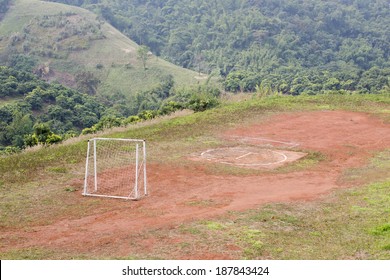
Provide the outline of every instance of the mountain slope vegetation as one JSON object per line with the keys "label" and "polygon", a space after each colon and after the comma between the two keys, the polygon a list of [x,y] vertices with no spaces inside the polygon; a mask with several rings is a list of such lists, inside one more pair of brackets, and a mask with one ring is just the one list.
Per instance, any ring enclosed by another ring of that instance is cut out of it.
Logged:
{"label": "mountain slope vegetation", "polygon": [[271,87],[284,93],[297,95],[303,93],[314,94],[331,90],[340,90],[366,92],[375,92],[389,86],[390,64],[389,60],[390,46],[390,9],[388,1],[384,0],[365,1],[361,0],[330,0],[326,1],[314,0],[218,0],[214,1],[198,0],[161,0],[157,1],[103,0],[54,0],[56,1],[85,7],[96,12],[137,43],[149,46],[154,53],[178,65],[204,72],[211,72],[215,71],[225,77],[225,89],[229,91],[253,91],[261,84],[265,87]]}
{"label": "mountain slope vegetation", "polygon": [[105,129],[118,126],[124,126],[144,120],[152,119],[160,115],[166,115],[178,110],[187,108],[197,111],[203,111],[218,104],[217,96],[221,92],[205,87],[198,87],[194,89],[175,90],[173,77],[169,76],[166,80],[153,90],[138,93],[129,103],[124,101],[124,97],[120,95],[114,95],[118,100],[109,104],[97,96],[92,96],[66,87],[58,83],[48,83],[40,79],[31,73],[20,71],[4,66],[0,66],[0,155],[16,152],[23,148],[40,144],[49,145],[80,134],[92,133]]}
{"label": "mountain slope vegetation", "polygon": [[91,126],[98,122],[106,108],[105,106],[98,102],[95,97],[80,93],[75,90],[70,89],[58,84],[49,84],[39,79],[32,74],[1,66],[0,71],[0,103],[4,97],[17,99],[13,102],[0,106],[0,154],[5,146],[9,148],[5,151],[9,153],[21,148],[41,144],[49,144],[61,141],[64,138],[79,135],[78,131],[85,127]]}
{"label": "mountain slope vegetation", "polygon": [[0,64],[10,66],[19,70],[32,71],[41,78],[49,82],[56,81],[86,93],[110,96],[117,94],[131,96],[141,90],[150,90],[159,85],[162,80],[171,75],[177,85],[197,84],[196,72],[183,69],[156,57],[151,54],[147,57],[147,67],[137,58],[139,46],[102,19],[91,12],[81,8],[62,4],[33,0],[16,0],[14,1],[6,1],[0,6],[8,9],[1,22],[0,29]]}
{"label": "mountain slope vegetation", "polygon": [[[26,147],[41,144],[51,144],[79,134],[85,129],[86,133],[114,126],[124,125],[190,107],[198,111],[208,107],[210,103],[199,103],[203,97],[197,97],[203,89],[201,85],[208,78],[193,71],[181,68],[154,56],[146,46],[139,46],[92,12],[74,6],[33,0],[1,0],[0,8],[0,153],[12,153]],[[141,50],[144,56],[140,58]],[[214,101],[216,96],[210,96]]]}
{"label": "mountain slope vegetation", "polygon": [[[48,139],[38,140],[31,136],[42,134],[42,124],[46,131],[63,138],[83,132],[91,132],[161,115],[185,108],[202,111],[218,104],[219,89],[199,85],[200,80],[209,81],[203,72],[223,77],[224,90],[232,92],[243,91],[256,92],[260,95],[280,94],[357,93],[384,93],[389,91],[390,64],[389,59],[389,7],[387,1],[379,0],[368,2],[356,0],[341,1],[295,0],[287,1],[249,0],[211,1],[147,1],[64,0],[52,1],[22,0],[2,0],[0,4],[1,23],[0,28],[0,63],[10,66],[1,68],[0,102],[1,126],[0,149],[8,146],[22,148]],[[178,65],[198,71],[186,70],[160,58],[166,58]],[[128,38],[112,26],[121,30]],[[33,71],[35,75],[26,74]]]}

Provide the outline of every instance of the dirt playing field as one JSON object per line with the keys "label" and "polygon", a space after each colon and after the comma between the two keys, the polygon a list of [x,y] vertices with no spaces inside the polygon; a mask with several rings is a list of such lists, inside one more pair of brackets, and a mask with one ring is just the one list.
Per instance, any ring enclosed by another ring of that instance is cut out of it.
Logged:
{"label": "dirt playing field", "polygon": [[[139,240],[148,248],[153,251],[153,240],[143,240],[141,231],[145,230],[175,227],[183,223],[217,216],[232,210],[244,210],[254,208],[265,203],[312,200],[317,199],[335,189],[349,187],[340,180],[343,172],[348,169],[364,165],[373,154],[390,146],[390,126],[379,119],[367,114],[341,111],[319,111],[315,112],[287,113],[275,116],[265,122],[226,131],[217,137],[225,140],[226,146],[218,150],[208,150],[198,155],[198,160],[204,160],[205,164],[176,167],[148,162],[148,180],[150,187],[150,196],[140,201],[127,201],[107,199],[106,203],[115,204],[115,210],[94,214],[85,213],[85,217],[75,220],[66,218],[50,225],[33,227],[26,232],[1,232],[0,237],[3,244],[1,249],[39,247],[82,254],[88,252],[97,253],[115,251],[116,256],[130,256],[135,248],[129,244],[129,236],[139,233]],[[257,168],[268,167],[274,163],[278,168],[280,163],[290,164],[285,158],[296,152],[296,159],[306,156],[302,151],[318,152],[324,155],[324,160],[319,163],[304,170],[285,172],[262,172],[256,175],[225,176],[212,174],[206,170],[212,164],[227,164],[245,168],[258,162]],[[229,141],[240,139],[243,149],[233,145],[229,147]],[[187,258],[223,258],[224,256],[181,256]],[[81,198],[81,191],[74,194],[77,199],[101,199],[99,198]],[[229,156],[225,155],[226,149],[231,150]],[[187,155],[189,160],[195,156]]]}

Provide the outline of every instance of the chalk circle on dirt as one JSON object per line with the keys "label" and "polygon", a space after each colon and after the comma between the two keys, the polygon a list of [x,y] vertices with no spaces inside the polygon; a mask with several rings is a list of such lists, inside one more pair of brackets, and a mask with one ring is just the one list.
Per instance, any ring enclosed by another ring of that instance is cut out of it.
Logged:
{"label": "chalk circle on dirt", "polygon": [[237,147],[226,147],[206,150],[200,154],[200,159],[216,163],[220,163],[234,166],[250,168],[267,168],[272,169],[297,160],[307,155],[307,154],[299,152],[283,150],[268,149],[246,146],[241,146]]}

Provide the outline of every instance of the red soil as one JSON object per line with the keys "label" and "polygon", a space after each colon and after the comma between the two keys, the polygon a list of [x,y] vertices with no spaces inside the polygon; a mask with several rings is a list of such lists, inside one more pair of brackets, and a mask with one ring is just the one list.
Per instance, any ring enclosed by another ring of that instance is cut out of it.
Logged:
{"label": "red soil", "polygon": [[[307,170],[284,173],[264,173],[259,175],[243,176],[228,176],[212,175],[201,167],[175,167],[150,163],[148,167],[148,180],[151,187],[150,197],[136,202],[109,201],[117,204],[116,210],[106,212],[102,214],[91,215],[75,220],[63,220],[47,226],[39,226],[28,232],[7,232],[0,235],[4,239],[12,235],[17,242],[9,242],[10,248],[24,248],[39,246],[50,249],[89,254],[107,252],[115,256],[129,256],[132,252],[130,235],[141,234],[143,230],[175,227],[181,223],[218,216],[232,210],[242,210],[251,209],[266,203],[317,199],[335,189],[345,187],[339,180],[342,173],[345,169],[361,166],[377,151],[390,147],[390,126],[367,114],[341,111],[323,111],[319,112],[290,113],[278,115],[268,122],[228,131],[221,136],[228,140],[231,136],[248,137],[260,137],[301,144],[298,148],[310,151],[318,151],[326,156],[326,160]],[[145,248],[153,248],[153,240],[144,240]],[[214,258],[210,256],[191,256],[195,258]]]}

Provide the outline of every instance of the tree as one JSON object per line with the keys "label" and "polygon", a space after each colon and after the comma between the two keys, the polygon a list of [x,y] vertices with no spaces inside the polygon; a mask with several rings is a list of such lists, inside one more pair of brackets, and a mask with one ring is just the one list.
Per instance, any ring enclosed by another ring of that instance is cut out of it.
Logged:
{"label": "tree", "polygon": [[17,70],[22,71],[28,72],[32,72],[37,63],[37,60],[34,58],[33,57],[21,54],[15,54],[11,56],[8,63],[10,67],[12,67]]}
{"label": "tree", "polygon": [[147,69],[146,67],[146,63],[149,57],[150,51],[149,47],[142,45],[137,50],[137,59],[141,61],[143,65],[145,71]]}
{"label": "tree", "polygon": [[42,98],[44,91],[42,88],[38,87],[36,88],[25,96],[25,101],[29,104],[30,104],[32,109],[34,110],[38,110],[42,109],[42,104],[43,106],[42,99]]}
{"label": "tree", "polygon": [[19,112],[17,112],[14,117],[13,122],[9,125],[8,130],[11,134],[10,135],[12,138],[12,145],[21,148],[25,145],[24,144],[23,137],[28,134],[32,132],[33,124],[32,116],[30,115],[24,115],[24,116]]}
{"label": "tree", "polygon": [[97,88],[101,81],[92,73],[90,72],[82,72],[77,74],[75,78],[77,86],[77,89],[82,92],[91,95],[95,95],[97,91]]}
{"label": "tree", "polygon": [[33,130],[34,128],[34,132],[33,134],[25,135],[24,140],[25,145],[28,146],[34,146],[38,144],[50,145],[56,143],[60,142],[62,141],[62,137],[58,135],[53,133],[47,123],[38,123],[34,125]]}

